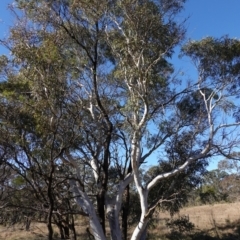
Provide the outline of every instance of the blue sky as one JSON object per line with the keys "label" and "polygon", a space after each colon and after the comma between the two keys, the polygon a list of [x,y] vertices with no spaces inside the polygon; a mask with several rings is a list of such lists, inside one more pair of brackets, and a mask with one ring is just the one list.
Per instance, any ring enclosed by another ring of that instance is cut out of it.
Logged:
{"label": "blue sky", "polygon": [[[12,3],[14,1],[8,0],[1,0],[0,5],[0,40],[8,35],[8,30],[11,25],[13,25],[14,21],[14,15],[9,11],[8,6],[8,5]],[[4,48],[0,46],[0,54],[7,53],[7,52]]]}
{"label": "blue sky", "polygon": [[[190,39],[199,40],[205,37],[209,36],[220,37],[224,35],[228,35],[231,37],[240,39],[240,0],[188,0],[185,6],[185,10],[181,13],[181,17],[179,17],[179,21],[180,21],[188,17],[190,18],[186,21],[187,33],[186,39]],[[13,25],[14,21],[14,15],[7,10],[7,6],[13,2],[13,0],[0,0],[0,38],[5,38],[8,34],[8,30],[9,26]],[[188,59],[183,59],[179,60],[176,55],[172,60],[175,65],[179,68],[184,69],[184,74],[190,77],[194,77],[195,73],[194,72],[193,67]],[[0,54],[6,54],[8,51],[0,46]],[[209,168],[216,168],[217,163],[212,163]]]}
{"label": "blue sky", "polygon": [[[190,18],[187,22],[186,27],[187,25],[188,32],[187,37],[194,39],[201,39],[202,37],[211,36],[219,37],[225,34],[229,34],[229,36],[234,37],[240,38],[240,0],[188,0],[185,6],[185,11],[181,15],[184,17],[189,16]],[[7,32],[8,27],[13,24],[13,15],[7,10],[7,6],[13,2],[13,0],[0,0],[0,37],[3,37]]]}
{"label": "blue sky", "polygon": [[[199,40],[206,37],[211,36],[218,38],[224,35],[229,35],[229,37],[236,38],[240,39],[240,0],[188,0],[185,5],[185,10],[181,14],[180,21],[186,18],[188,18],[185,25],[187,29],[186,41],[189,39],[195,40]],[[185,58],[181,59],[178,59],[178,53],[173,59],[174,65],[179,69],[183,69],[185,76],[192,77],[196,77],[196,73],[194,72],[193,67],[189,60]]]}
{"label": "blue sky", "polygon": [[189,0],[186,4],[184,14],[190,18],[187,23],[188,29],[188,37],[192,39],[200,39],[207,36],[221,37],[223,35],[227,34],[231,37],[240,38],[240,0]]}

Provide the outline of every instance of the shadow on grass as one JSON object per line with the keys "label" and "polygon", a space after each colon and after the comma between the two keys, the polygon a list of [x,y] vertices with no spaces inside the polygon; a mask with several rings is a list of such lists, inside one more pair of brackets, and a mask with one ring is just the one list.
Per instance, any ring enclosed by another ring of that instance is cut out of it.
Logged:
{"label": "shadow on grass", "polygon": [[224,226],[218,226],[215,224],[212,229],[206,230],[195,230],[187,232],[183,231],[184,232],[178,231],[172,231],[169,233],[164,235],[160,235],[158,236],[157,234],[151,235],[151,233],[148,239],[151,240],[240,240],[240,220],[230,223],[228,223]]}

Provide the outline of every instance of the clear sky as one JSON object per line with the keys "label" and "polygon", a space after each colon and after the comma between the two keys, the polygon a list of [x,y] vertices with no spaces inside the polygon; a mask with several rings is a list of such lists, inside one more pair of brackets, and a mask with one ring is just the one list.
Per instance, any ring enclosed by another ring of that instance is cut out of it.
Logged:
{"label": "clear sky", "polygon": [[[8,30],[11,25],[13,25],[14,21],[14,17],[13,12],[12,14],[8,8],[8,5],[14,2],[11,0],[0,0],[0,39],[4,38],[4,37],[8,36]],[[8,52],[8,51],[1,46],[0,47],[0,55],[4,53],[4,54]]]}
{"label": "clear sky", "polygon": [[[240,0],[188,0],[185,6],[185,10],[181,14],[180,20],[184,19],[189,16],[189,18],[186,23],[187,31],[187,39],[199,40],[205,37],[209,36],[220,37],[224,35],[228,35],[231,37],[240,39]],[[6,37],[8,34],[8,30],[9,26],[13,25],[14,21],[14,15],[7,10],[7,6],[13,2],[13,0],[0,0],[0,38]],[[190,77],[194,77],[194,72],[192,69],[193,67],[187,59],[183,59],[179,60],[176,55],[173,59],[174,64],[179,68],[183,69],[185,74]],[[7,53],[6,49],[5,49],[0,46],[0,54]],[[212,163],[210,168],[214,168],[217,166],[216,163]]]}
{"label": "clear sky", "polygon": [[188,29],[188,33],[187,35],[189,38],[197,40],[202,38],[208,36],[220,37],[227,34],[232,37],[240,38],[240,0],[188,0],[185,6],[184,14],[190,17],[187,23]]}

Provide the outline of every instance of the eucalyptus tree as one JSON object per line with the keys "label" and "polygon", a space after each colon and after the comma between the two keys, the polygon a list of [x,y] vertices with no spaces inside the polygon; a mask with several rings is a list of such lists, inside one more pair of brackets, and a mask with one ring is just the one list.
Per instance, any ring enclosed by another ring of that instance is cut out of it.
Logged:
{"label": "eucalyptus tree", "polygon": [[[30,36],[24,32],[24,27],[30,27],[21,22],[21,24],[11,30],[11,34],[8,43],[4,45],[10,48],[15,57],[8,60],[4,56],[2,59],[2,69],[3,77],[7,77],[7,81],[1,81],[1,133],[3,137],[1,140],[1,146],[3,150],[2,159],[17,175],[22,177],[26,182],[28,186],[24,192],[25,196],[21,199],[23,202],[27,195],[32,197],[32,205],[26,200],[24,206],[21,201],[18,201],[18,207],[22,206],[47,215],[47,223],[49,231],[49,239],[52,239],[53,229],[52,230],[53,213],[60,204],[56,202],[57,195],[55,191],[68,191],[67,184],[59,190],[62,181],[66,181],[69,176],[60,174],[59,167],[61,163],[59,158],[62,154],[62,148],[73,138],[78,138],[72,135],[72,124],[75,122],[73,114],[71,120],[67,122],[68,129],[66,126],[66,108],[64,108],[66,101],[65,95],[70,93],[65,91],[67,84],[65,75],[69,74],[63,64],[65,60],[60,57],[60,49],[61,43],[57,43],[51,40],[52,33],[47,34],[44,30],[41,34],[34,36],[34,31],[29,31]],[[37,46],[29,45],[28,41],[32,41]],[[21,40],[16,38],[22,36]],[[41,45],[37,45],[41,40]],[[57,64],[54,63],[58,60]]]}
{"label": "eucalyptus tree", "polygon": [[[239,41],[227,38],[221,39],[204,39],[198,42],[189,42],[183,49],[183,53],[191,57],[199,73],[198,79],[186,81],[175,74],[170,59],[176,46],[182,43],[185,33],[183,24],[176,15],[182,10],[185,0],[170,0],[116,0],[99,2],[95,0],[27,0],[18,0],[16,6],[17,24],[11,28],[9,38],[1,42],[11,50],[11,57],[2,57],[1,71],[5,81],[1,85],[1,130],[5,137],[0,140],[1,146],[12,154],[7,160],[15,168],[30,170],[33,165],[39,172],[45,172],[48,176],[46,181],[48,201],[51,207],[48,217],[50,237],[52,213],[54,209],[54,189],[58,168],[67,166],[69,170],[69,178],[62,180],[70,185],[77,204],[88,217],[92,233],[95,239],[106,239],[106,220],[109,221],[111,239],[126,239],[126,227],[123,223],[123,237],[120,223],[120,213],[126,217],[127,188],[132,182],[138,194],[141,213],[131,237],[135,240],[143,237],[153,213],[163,200],[161,195],[151,195],[156,187],[165,188],[175,181],[177,176],[194,172],[192,166],[203,166],[208,157],[220,154],[229,155],[239,143],[238,102],[234,100],[239,96]],[[154,163],[162,169],[145,182],[141,174],[140,167],[158,154]]]}

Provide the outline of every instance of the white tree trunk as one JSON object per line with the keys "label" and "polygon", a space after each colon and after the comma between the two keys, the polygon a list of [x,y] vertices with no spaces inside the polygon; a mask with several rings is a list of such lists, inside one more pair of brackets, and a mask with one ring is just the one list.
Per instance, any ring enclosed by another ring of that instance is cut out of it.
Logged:
{"label": "white tree trunk", "polygon": [[109,223],[110,230],[111,236],[111,240],[122,240],[122,233],[120,227],[119,221],[119,217],[116,213],[115,208],[115,206],[110,206],[108,207],[113,209],[108,209],[107,216]]}
{"label": "white tree trunk", "polygon": [[103,231],[102,227],[96,214],[92,214],[91,217],[89,214],[89,219],[90,219],[89,221],[92,232],[93,235],[95,240],[106,240],[106,238]]}
{"label": "white tree trunk", "polygon": [[142,188],[138,190],[139,195],[140,199],[141,209],[141,215],[140,220],[134,231],[132,235],[131,240],[140,240],[142,235],[144,232],[147,226],[148,222],[148,218],[146,218],[146,216],[148,209],[147,199],[148,197],[148,191],[144,190]]}
{"label": "white tree trunk", "polygon": [[107,199],[107,216],[109,223],[111,234],[111,239],[114,240],[121,240],[122,238],[122,232],[120,227],[119,218],[119,214],[121,209],[122,203],[122,199],[125,188],[133,181],[133,176],[132,174],[128,174],[122,182],[121,180],[118,187],[118,191],[115,197]]}
{"label": "white tree trunk", "polygon": [[146,233],[144,232],[146,228],[148,223],[148,219],[146,218],[144,217],[146,216],[141,216],[141,218],[138,224],[134,230],[133,234],[132,235],[131,240],[140,240],[142,236],[142,234]]}
{"label": "white tree trunk", "polygon": [[95,240],[106,240],[106,237],[104,233],[101,225],[96,213],[94,206],[85,192],[84,192],[78,187],[77,186],[75,181],[70,181],[70,184],[77,203],[89,217],[89,222],[91,229],[93,235]]}

